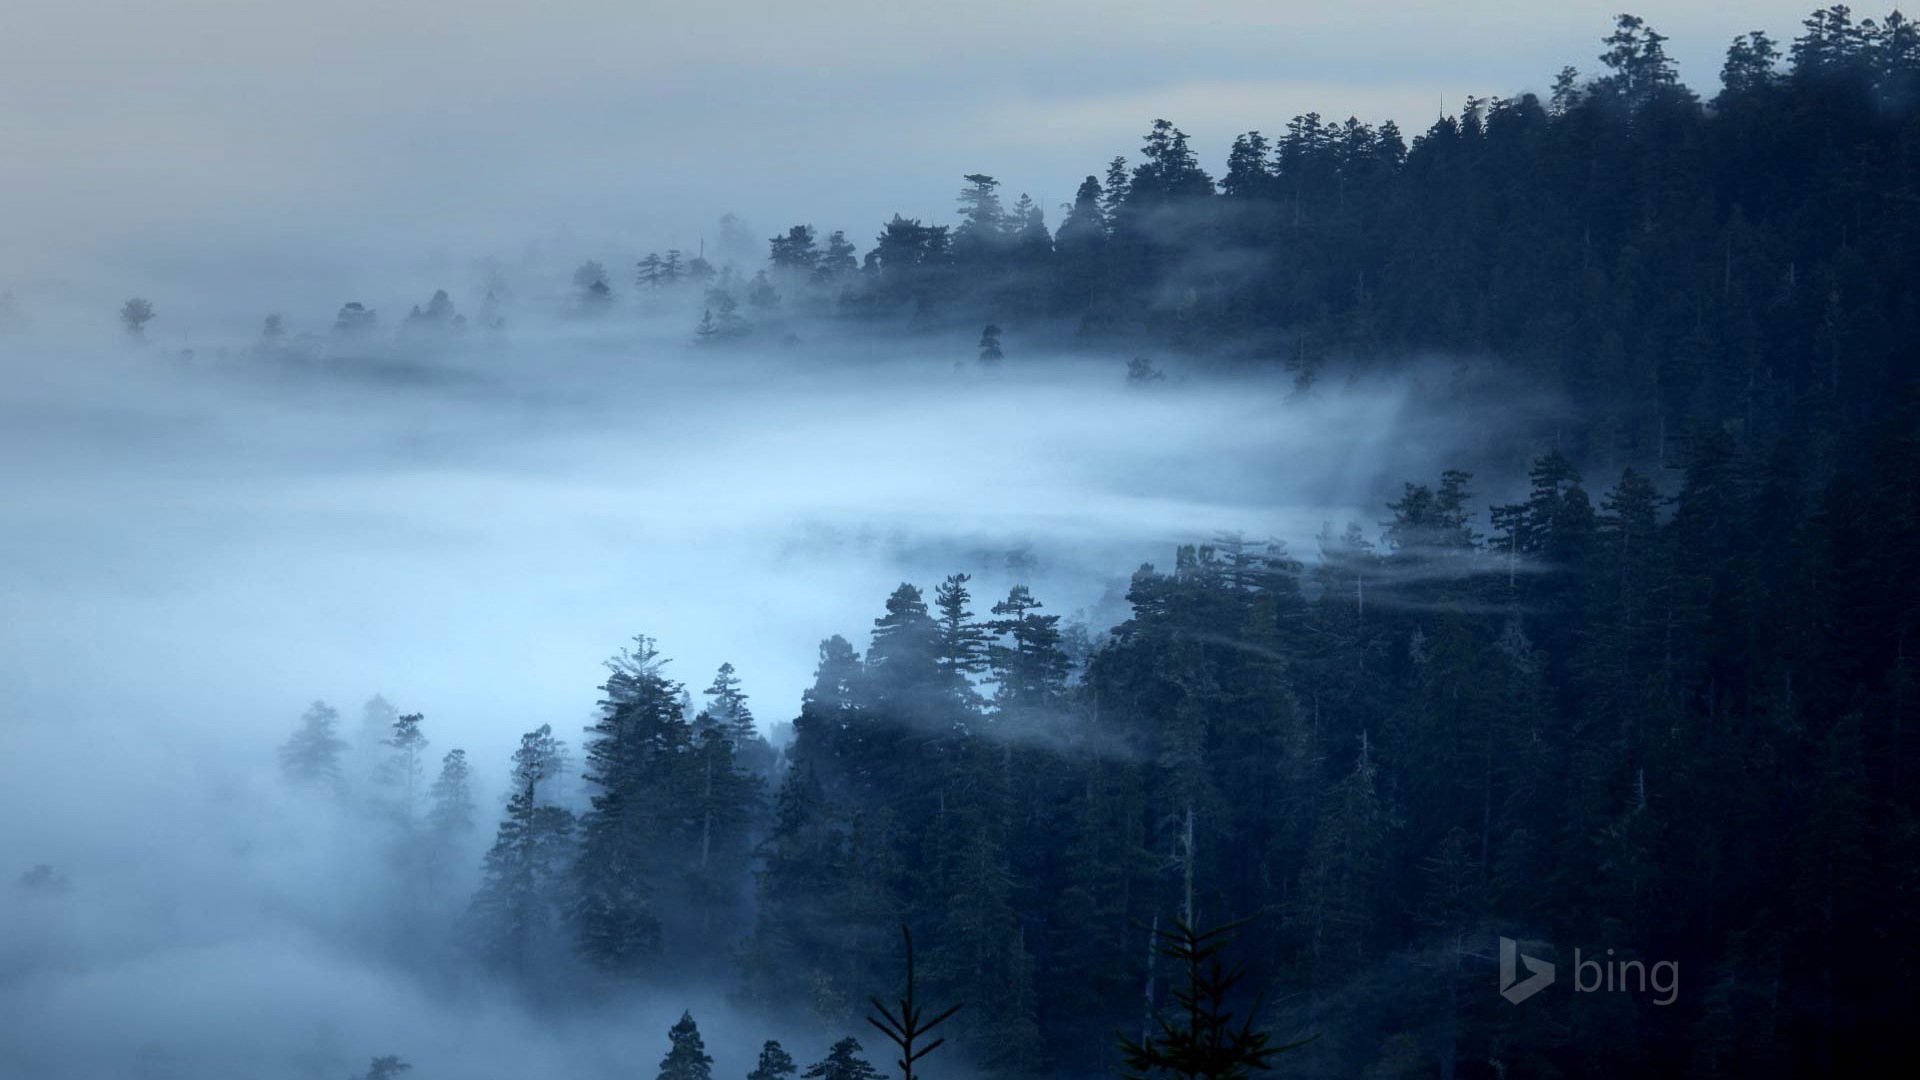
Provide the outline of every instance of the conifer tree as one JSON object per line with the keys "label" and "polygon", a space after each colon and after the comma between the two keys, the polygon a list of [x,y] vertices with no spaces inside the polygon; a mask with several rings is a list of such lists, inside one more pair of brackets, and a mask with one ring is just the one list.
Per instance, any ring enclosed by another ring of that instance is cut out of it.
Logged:
{"label": "conifer tree", "polygon": [[711,685],[701,693],[711,699],[704,711],[706,716],[739,748],[759,737],[756,722],[747,704],[747,695],[740,691],[740,681],[731,662],[722,662]]}
{"label": "conifer tree", "polygon": [[120,309],[119,318],[125,331],[129,337],[138,340],[143,339],[145,327],[156,315],[153,305],[146,299],[136,297],[125,302]]}
{"label": "conifer tree", "polygon": [[485,858],[482,879],[468,910],[469,948],[488,965],[521,976],[531,975],[545,956],[556,949],[567,906],[572,858],[573,815],[565,809],[541,803],[539,790],[554,762],[546,747],[551,731],[546,725],[524,735],[513,760],[509,801],[494,842]]}
{"label": "conifer tree", "polygon": [[933,1032],[962,1008],[962,1004],[955,1004],[928,1017],[926,1005],[921,1004],[917,992],[914,949],[910,931],[904,923],[901,930],[904,945],[905,983],[902,996],[892,1006],[875,997],[868,999],[879,1016],[868,1014],[867,1021],[894,1043],[899,1052],[896,1062],[904,1080],[914,1080],[914,1066],[942,1045],[946,1038],[930,1038]]}
{"label": "conifer tree", "polygon": [[791,227],[785,235],[770,239],[770,262],[778,270],[797,275],[810,276],[819,268],[821,254],[816,247],[814,229],[808,225],[796,225]]}
{"label": "conifer tree", "polygon": [[855,246],[847,239],[844,232],[836,230],[829,235],[827,249],[821,254],[812,279],[817,283],[826,284],[853,274],[858,268]]}
{"label": "conifer tree", "polygon": [[949,683],[964,700],[972,704],[977,697],[970,680],[986,670],[988,643],[992,635],[989,627],[976,620],[968,606],[972,596],[967,587],[972,575],[956,573],[948,576],[936,587],[935,598],[938,611],[938,662]]}
{"label": "conifer tree", "polygon": [[429,854],[429,873],[436,878],[446,864],[450,855],[462,845],[475,828],[474,815],[475,808],[470,787],[471,770],[464,750],[456,748],[449,751],[443,758],[441,769],[430,790],[431,805],[427,815],[428,831],[431,843]]}
{"label": "conifer tree", "polygon": [[882,1075],[860,1056],[862,1048],[858,1040],[851,1036],[839,1040],[832,1045],[826,1058],[810,1066],[801,1074],[802,1080],[882,1080]]}
{"label": "conifer tree", "polygon": [[877,704],[896,703],[905,709],[925,708],[929,694],[943,687],[944,679],[939,664],[940,630],[930,616],[919,588],[903,582],[886,601],[886,614],[876,620],[866,658],[867,685]]}
{"label": "conifer tree", "polygon": [[1257,1072],[1267,1072],[1272,1056],[1299,1047],[1313,1038],[1275,1046],[1270,1033],[1257,1027],[1257,1005],[1237,1012],[1230,1007],[1230,997],[1245,977],[1244,966],[1226,962],[1222,955],[1239,930],[1237,923],[1201,932],[1179,921],[1172,930],[1159,932],[1161,951],[1179,969],[1183,983],[1172,992],[1176,1007],[1171,1017],[1157,1017],[1154,1031],[1140,1040],[1122,1039],[1127,1080],[1147,1080],[1160,1075],[1192,1080],[1242,1080]]}
{"label": "conifer tree", "polygon": [[636,283],[641,289],[654,290],[662,287],[665,264],[659,254],[651,252],[637,263]]}
{"label": "conifer tree", "polygon": [[989,324],[983,329],[979,344],[979,360],[983,365],[992,366],[997,365],[1004,357],[1000,344],[1001,329],[995,324]]}
{"label": "conifer tree", "polygon": [[746,295],[748,303],[755,308],[765,311],[778,306],[780,300],[779,293],[774,287],[765,270],[757,271],[747,288]]}
{"label": "conifer tree", "polygon": [[424,786],[424,759],[428,741],[421,729],[423,713],[398,715],[382,745],[388,749],[377,775],[379,781],[388,791],[386,798],[392,813],[403,828],[411,830],[415,822],[419,797]]}
{"label": "conifer tree", "polygon": [[789,1080],[798,1070],[797,1064],[779,1042],[774,1040],[767,1040],[763,1045],[755,1068],[748,1073],[746,1080]]}
{"label": "conifer tree", "polygon": [[383,744],[392,734],[394,725],[399,716],[398,710],[380,694],[376,694],[363,704],[358,729],[352,740],[352,751],[355,774],[352,781],[357,789],[362,785],[379,786],[388,750]]}
{"label": "conifer tree", "polygon": [[374,1057],[365,1076],[365,1080],[397,1080],[401,1073],[412,1070],[415,1066],[394,1055]]}
{"label": "conifer tree", "polygon": [[301,724],[280,749],[279,756],[283,773],[292,782],[339,792],[344,782],[339,759],[347,745],[335,735],[338,712],[321,701],[315,701],[302,717]]}
{"label": "conifer tree", "polygon": [[640,636],[632,648],[607,663],[611,674],[603,688],[600,719],[588,729],[586,778],[596,787],[583,822],[576,921],[582,955],[601,969],[615,975],[637,975],[658,952],[661,944],[660,919],[654,908],[654,893],[675,865],[677,824],[684,820],[678,807],[680,760],[692,750],[692,732],[683,714],[680,686],[662,674],[664,662],[650,638]]}
{"label": "conifer tree", "polygon": [[712,1058],[705,1053],[703,1040],[690,1013],[683,1011],[683,1016],[669,1029],[670,1049],[661,1062],[657,1080],[711,1080]]}
{"label": "conifer tree", "polygon": [[990,645],[987,652],[995,683],[995,704],[1005,713],[1045,711],[1056,706],[1064,695],[1068,661],[1060,646],[1059,616],[1034,614],[1042,605],[1025,585],[1016,585],[991,610],[997,618],[989,624],[994,633],[1007,641]]}

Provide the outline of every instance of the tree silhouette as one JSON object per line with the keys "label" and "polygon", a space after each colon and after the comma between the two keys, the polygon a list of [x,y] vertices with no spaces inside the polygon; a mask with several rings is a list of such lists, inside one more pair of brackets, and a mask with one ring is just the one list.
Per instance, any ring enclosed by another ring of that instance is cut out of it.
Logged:
{"label": "tree silhouette", "polygon": [[1157,1034],[1146,1034],[1139,1042],[1122,1036],[1120,1040],[1127,1080],[1146,1080],[1162,1074],[1197,1080],[1241,1080],[1256,1071],[1267,1071],[1273,1056],[1311,1041],[1318,1036],[1274,1046],[1269,1032],[1253,1027],[1257,999],[1237,1025],[1227,999],[1245,975],[1242,965],[1226,963],[1222,955],[1246,922],[1233,923],[1200,933],[1179,919],[1171,930],[1152,930],[1160,941],[1160,953],[1185,969],[1184,985],[1172,992],[1180,1014],[1175,1020],[1156,1015]]}
{"label": "tree silhouette", "polygon": [[880,1017],[868,1016],[868,1022],[883,1032],[899,1049],[900,1055],[895,1061],[902,1073],[902,1080],[913,1080],[915,1064],[943,1044],[946,1039],[940,1038],[916,1047],[916,1043],[931,1033],[933,1029],[958,1012],[962,1005],[957,1003],[929,1019],[924,1019],[924,1008],[916,998],[914,955],[913,944],[909,928],[904,923],[901,927],[905,950],[906,980],[904,995],[892,1010],[875,997],[869,999]]}

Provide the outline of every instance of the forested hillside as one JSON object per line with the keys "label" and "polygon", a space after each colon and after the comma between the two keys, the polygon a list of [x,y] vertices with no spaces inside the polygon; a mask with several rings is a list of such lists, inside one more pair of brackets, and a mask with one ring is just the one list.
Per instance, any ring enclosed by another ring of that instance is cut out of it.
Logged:
{"label": "forested hillside", "polygon": [[[1278,1073],[1308,1076],[1852,1076],[1903,1056],[1920,958],[1920,764],[1915,654],[1920,645],[1920,27],[1831,8],[1812,15],[1789,44],[1756,31],[1732,43],[1716,93],[1681,86],[1655,29],[1623,15],[1591,76],[1565,68],[1550,95],[1477,100],[1408,140],[1394,125],[1295,117],[1280,135],[1244,134],[1216,176],[1165,120],[1135,153],[1089,175],[1057,228],[985,173],[967,176],[956,226],[895,217],[861,262],[847,238],[794,226],[752,276],[701,266],[701,334],[717,348],[801,312],[911,326],[983,326],[982,363],[1020,364],[1008,337],[1061,325],[1088,341],[1225,363],[1286,364],[1301,391],[1432,356],[1470,358],[1560,402],[1558,438],[1535,442],[1525,499],[1498,506],[1474,477],[1440,460],[1370,519],[1332,523],[1311,552],[1207,530],[1132,576],[1129,619],[1080,642],[1028,587],[976,597],[964,572],[876,597],[872,627],[823,627],[816,681],[801,703],[757,701],[762,719],[793,718],[790,743],[763,739],[731,667],[689,696],[648,637],[614,663],[578,763],[541,727],[512,762],[511,798],[461,934],[472,960],[545,1002],[720,973],[752,1012],[851,1036],[900,983],[899,926],[912,927],[927,999],[962,1004],[929,1068],[1007,1077],[1109,1075],[1179,979],[1152,955],[1153,928],[1239,922],[1246,1009],[1280,1041],[1315,1038],[1272,1059]],[[1581,988],[1581,958],[1675,965],[1675,993]],[[1557,963],[1561,985],[1529,1002],[1500,997],[1499,938]],[[323,715],[288,750],[294,778],[332,784],[343,748]],[[677,251],[641,264],[638,290],[675,288],[686,274]],[[576,279],[587,305],[626,289],[602,270]],[[448,806],[467,766],[448,761]]]}

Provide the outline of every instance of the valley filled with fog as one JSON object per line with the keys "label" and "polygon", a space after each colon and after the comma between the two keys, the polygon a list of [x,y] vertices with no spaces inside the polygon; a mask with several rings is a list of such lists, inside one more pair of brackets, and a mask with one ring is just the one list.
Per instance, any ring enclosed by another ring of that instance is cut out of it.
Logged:
{"label": "valley filled with fog", "polygon": [[[544,723],[577,744],[610,658],[637,633],[656,637],[675,677],[698,689],[722,661],[734,664],[769,737],[786,740],[822,637],[864,635],[893,586],[967,572],[987,598],[1024,583],[1090,647],[1126,615],[1127,575],[1182,545],[1234,530],[1312,552],[1316,534],[1374,514],[1401,472],[1434,455],[1476,453],[1473,433],[1422,419],[1414,406],[1464,377],[1457,369],[1301,391],[1285,373],[1254,371],[1130,383],[1124,358],[1053,339],[1009,340],[1002,365],[981,365],[968,335],[850,332],[823,321],[790,341],[703,347],[682,323],[654,313],[588,321],[551,316],[496,334],[266,352],[247,339],[191,358],[80,326],[12,335],[0,404],[6,621],[0,663],[10,719],[0,866],[49,866],[60,888],[6,890],[0,945],[5,1061],[22,1075],[338,1074],[372,1053],[400,1048],[444,1074],[497,1075],[650,1056],[664,1027],[688,1004],[733,1040],[707,1038],[723,1067],[746,1069],[761,1029],[729,1018],[724,973],[704,973],[676,997],[649,993],[536,1021],[508,993],[457,976],[452,937],[521,733]],[[382,819],[308,799],[280,783],[274,754],[314,698],[339,708],[350,761],[384,752],[355,728],[362,703],[376,694],[424,717],[432,751],[467,750],[483,823],[452,877],[424,899],[399,888]],[[119,1016],[110,1038],[81,1038],[76,1017]]]}
{"label": "valley filled with fog", "polygon": [[75,0],[22,13],[1,37],[0,361],[0,1077],[45,1080],[1132,1080],[1849,1077],[1885,1071],[1920,996],[1920,233],[1920,24],[1900,13],[1666,1],[1639,15],[1574,5],[992,4],[956,15],[856,5],[703,8],[565,0],[534,7]]}

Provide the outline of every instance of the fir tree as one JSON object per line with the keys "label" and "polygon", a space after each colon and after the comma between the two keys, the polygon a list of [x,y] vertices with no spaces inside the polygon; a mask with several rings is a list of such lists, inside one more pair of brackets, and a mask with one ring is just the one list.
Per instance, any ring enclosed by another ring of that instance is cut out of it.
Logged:
{"label": "fir tree", "polygon": [[301,724],[279,751],[281,767],[287,778],[297,784],[323,788],[338,792],[344,784],[339,758],[347,745],[335,735],[338,712],[321,701],[315,701],[302,717]]}
{"label": "fir tree", "polygon": [[703,1041],[690,1012],[683,1012],[682,1016],[669,1030],[670,1050],[662,1060],[657,1080],[711,1080],[712,1058],[705,1053]]}
{"label": "fir tree", "polygon": [[707,717],[739,748],[760,737],[752,712],[746,704],[747,696],[739,690],[740,681],[731,662],[722,662],[711,685],[701,693],[711,699],[705,710]]}
{"label": "fir tree", "polygon": [[778,1041],[768,1039],[763,1045],[755,1068],[748,1073],[746,1080],[787,1080],[799,1070],[791,1055],[787,1053]]}
{"label": "fir tree", "polygon": [[1004,357],[1000,344],[1001,329],[995,324],[988,324],[982,332],[979,344],[979,360],[983,365],[992,366],[997,365]]}
{"label": "fir tree", "polygon": [[971,579],[969,574],[957,573],[948,576],[936,589],[935,597],[938,610],[938,644],[937,661],[954,691],[971,704],[978,697],[972,686],[972,679],[986,670],[988,643],[992,635],[989,627],[976,620],[968,606],[972,595],[966,586]]}
{"label": "fir tree", "polygon": [[665,265],[659,253],[650,253],[637,263],[636,283],[639,288],[647,290],[656,290],[664,284]]}
{"label": "fir tree", "polygon": [[803,1080],[882,1080],[882,1075],[860,1056],[862,1048],[858,1040],[850,1036],[834,1042],[825,1059],[810,1066],[801,1075]]}
{"label": "fir tree", "polygon": [[419,794],[424,786],[424,759],[428,741],[421,729],[423,713],[398,715],[382,745],[388,749],[377,774],[378,781],[390,791],[387,797],[392,812],[404,828],[411,829],[415,822]]}
{"label": "fir tree", "polygon": [[612,674],[602,688],[601,719],[588,729],[586,778],[597,787],[583,821],[576,922],[582,954],[601,969],[617,975],[637,975],[658,952],[662,936],[653,897],[674,859],[674,824],[682,819],[676,807],[678,760],[691,749],[692,732],[682,712],[681,687],[661,674],[665,661],[645,636],[607,665]]}
{"label": "fir tree", "polygon": [[464,749],[449,750],[443,759],[441,769],[430,790],[431,805],[426,818],[431,841],[430,871],[436,877],[452,852],[466,842],[466,838],[475,829],[474,806],[470,786],[471,771]]}
{"label": "fir tree", "polygon": [[821,255],[816,246],[813,227],[806,225],[795,225],[783,236],[774,237],[770,241],[770,261],[777,270],[797,275],[811,275],[820,267]]}
{"label": "fir tree", "polygon": [[468,914],[469,948],[490,966],[521,976],[529,975],[555,947],[565,912],[572,857],[573,816],[565,809],[541,803],[538,792],[554,761],[545,746],[551,730],[545,725],[525,735],[514,757],[509,800],[495,840],[485,858],[481,883],[473,898]]}
{"label": "fir tree", "polygon": [[1178,922],[1172,930],[1159,933],[1162,954],[1179,968],[1183,982],[1174,992],[1175,1016],[1156,1019],[1156,1031],[1138,1041],[1122,1039],[1128,1080],[1142,1080],[1163,1075],[1195,1080],[1241,1080],[1257,1072],[1267,1072],[1272,1056],[1299,1047],[1312,1039],[1275,1046],[1269,1032],[1256,1027],[1257,1005],[1236,1013],[1228,1001],[1245,976],[1244,967],[1226,962],[1222,955],[1240,927],[1229,925],[1202,932]]}
{"label": "fir tree", "polygon": [[364,784],[378,786],[381,782],[388,751],[383,742],[392,735],[399,711],[381,695],[377,694],[363,704],[359,726],[352,743],[355,771],[354,782],[356,786]]}
{"label": "fir tree", "polygon": [[397,1080],[401,1073],[412,1070],[414,1066],[393,1055],[373,1057],[363,1080]]}

